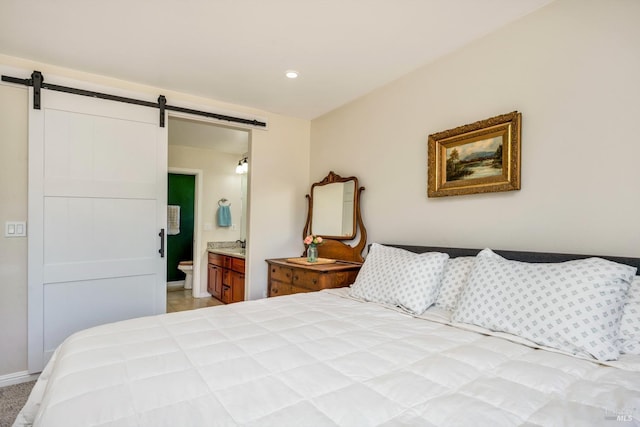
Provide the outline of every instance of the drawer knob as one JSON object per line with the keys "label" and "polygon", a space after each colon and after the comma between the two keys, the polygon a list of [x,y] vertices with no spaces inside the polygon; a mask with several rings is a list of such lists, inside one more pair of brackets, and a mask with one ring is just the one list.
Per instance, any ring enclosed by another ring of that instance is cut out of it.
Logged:
{"label": "drawer knob", "polygon": [[276,271],[276,270],[274,267],[271,271],[273,272],[271,273],[275,273]]}
{"label": "drawer knob", "polygon": [[296,274],[294,277],[294,281],[295,279],[296,281],[300,279],[299,278]]}

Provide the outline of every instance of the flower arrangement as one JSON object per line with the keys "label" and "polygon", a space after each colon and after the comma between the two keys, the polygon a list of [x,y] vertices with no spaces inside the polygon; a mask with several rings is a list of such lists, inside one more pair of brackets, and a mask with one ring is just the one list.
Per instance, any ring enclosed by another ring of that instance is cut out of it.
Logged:
{"label": "flower arrangement", "polygon": [[319,245],[323,243],[323,238],[319,236],[313,235],[309,235],[305,237],[304,241],[303,241],[305,245],[310,245],[315,246]]}
{"label": "flower arrangement", "polygon": [[303,240],[304,244],[308,246],[307,251],[307,262],[314,263],[318,261],[318,251],[317,246],[323,243],[323,238],[319,236],[313,235],[308,235]]}

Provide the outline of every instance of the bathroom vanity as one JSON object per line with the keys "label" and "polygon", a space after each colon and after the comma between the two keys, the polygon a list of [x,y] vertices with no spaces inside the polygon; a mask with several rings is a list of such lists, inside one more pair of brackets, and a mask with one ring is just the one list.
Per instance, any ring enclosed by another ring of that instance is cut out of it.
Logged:
{"label": "bathroom vanity", "polygon": [[225,254],[224,251],[215,252],[209,251],[208,256],[208,291],[214,297],[225,303],[239,302],[244,300],[245,288],[245,261],[244,256],[232,254]]}

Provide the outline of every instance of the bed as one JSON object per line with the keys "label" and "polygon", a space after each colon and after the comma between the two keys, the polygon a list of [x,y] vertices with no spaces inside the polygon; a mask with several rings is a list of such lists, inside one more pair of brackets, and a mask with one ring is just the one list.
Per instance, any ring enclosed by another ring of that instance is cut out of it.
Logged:
{"label": "bed", "polygon": [[[634,343],[640,322],[634,323],[640,297],[632,301],[632,285],[640,289],[640,282],[635,274],[640,258],[608,258],[607,264],[589,264],[600,278],[610,266],[615,283],[603,290],[601,282],[596,283],[596,291],[607,295],[608,301],[622,296],[616,310],[602,311],[613,315],[604,322],[615,328],[615,349],[589,337],[584,345],[571,342],[570,350],[549,342],[465,322],[463,306],[474,316],[471,291],[482,273],[501,281],[494,270],[479,269],[479,262],[504,262],[511,278],[525,270],[524,284],[539,273],[536,269],[594,259],[581,255],[479,250],[374,244],[353,287],[278,297],[136,319],[95,327],[72,335],[56,351],[37,382],[28,401],[17,418],[15,426],[311,426],[569,426],[636,425],[640,412],[640,357]],[[545,269],[542,282],[564,277],[565,271],[550,276]],[[436,291],[422,292],[428,281],[436,283]],[[500,286],[493,284],[479,288],[489,293]],[[578,283],[588,282],[579,265]],[[439,275],[423,267],[439,264]],[[466,272],[452,266],[471,265]],[[454,283],[461,288],[452,293],[449,285]],[[480,311],[491,304],[485,300]],[[459,305],[452,311],[451,300]],[[620,352],[614,357],[606,351]],[[546,283],[536,282],[541,290]]]}

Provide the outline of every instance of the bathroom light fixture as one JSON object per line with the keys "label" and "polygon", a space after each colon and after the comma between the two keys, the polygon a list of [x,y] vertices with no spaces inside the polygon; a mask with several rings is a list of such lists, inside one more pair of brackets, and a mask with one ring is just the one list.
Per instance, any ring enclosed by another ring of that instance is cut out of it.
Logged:
{"label": "bathroom light fixture", "polygon": [[285,74],[287,78],[292,79],[298,78],[299,74],[297,71],[293,70],[287,70]]}
{"label": "bathroom light fixture", "polygon": [[236,167],[235,172],[238,174],[248,173],[248,159],[249,158],[245,157],[243,159],[239,160],[238,164]]}

